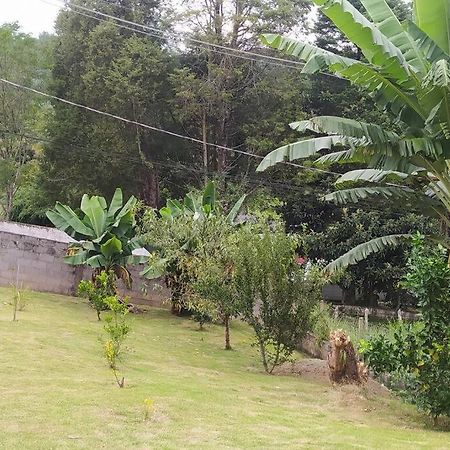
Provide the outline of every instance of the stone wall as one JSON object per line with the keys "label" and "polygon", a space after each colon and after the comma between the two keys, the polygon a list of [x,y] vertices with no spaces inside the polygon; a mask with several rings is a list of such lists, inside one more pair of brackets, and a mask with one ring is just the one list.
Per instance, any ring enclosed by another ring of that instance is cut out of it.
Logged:
{"label": "stone wall", "polygon": [[[64,263],[63,259],[69,243],[74,240],[61,231],[51,228],[27,225],[9,222],[0,222],[0,286],[17,285],[22,288],[68,295],[74,295],[78,284],[81,279],[89,279],[91,275],[89,268],[70,266]],[[146,282],[139,276],[140,267],[132,267],[131,272],[133,279],[133,288],[130,292],[122,286],[119,287],[123,294],[129,296],[134,303],[161,306],[163,301],[168,297],[168,292],[160,283]],[[142,289],[144,283],[148,285],[145,293]]]}

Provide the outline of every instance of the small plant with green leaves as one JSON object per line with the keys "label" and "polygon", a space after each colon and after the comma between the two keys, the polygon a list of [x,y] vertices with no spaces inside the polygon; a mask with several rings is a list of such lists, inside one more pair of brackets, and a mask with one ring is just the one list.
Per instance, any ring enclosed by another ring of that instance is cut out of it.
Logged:
{"label": "small plant with green leaves", "polygon": [[199,297],[194,294],[186,304],[189,312],[191,313],[191,317],[199,326],[199,331],[203,331],[205,330],[204,326],[206,323],[210,323],[214,321],[215,312],[212,304],[206,299]]}
{"label": "small plant with green leaves", "polygon": [[18,311],[22,311],[25,309],[26,303],[21,290],[18,286],[13,286],[13,297],[12,301],[13,311],[13,321],[17,321],[17,313]]}
{"label": "small plant with green leaves", "polygon": [[117,296],[108,296],[104,300],[110,311],[110,312],[105,319],[106,323],[104,327],[108,337],[104,344],[104,353],[110,368],[113,372],[116,382],[120,388],[124,388],[124,377],[120,378],[117,366],[124,349],[124,342],[127,336],[130,331],[130,327],[126,320],[126,316],[128,313],[128,309],[125,302],[118,299]]}
{"label": "small plant with green leaves", "polygon": [[146,398],[144,401],[144,421],[147,421],[154,413],[154,401],[151,399],[150,398]]}
{"label": "small plant with green leaves", "polygon": [[422,318],[415,324],[396,324],[389,336],[377,336],[362,342],[360,349],[369,365],[376,373],[389,373],[405,378],[409,397],[421,409],[428,413],[436,421],[440,415],[450,416],[450,271],[447,251],[441,246],[431,248],[424,245],[424,236],[417,235],[413,240],[413,249],[408,264],[408,272],[404,281],[404,286],[417,298]]}
{"label": "small plant with green leaves", "polygon": [[78,295],[88,299],[92,307],[96,310],[98,319],[101,320],[100,313],[105,310],[109,309],[106,299],[115,294],[115,274],[110,271],[103,271],[94,277],[94,281],[88,280],[83,280],[79,283],[78,290]]}
{"label": "small plant with green leaves", "polygon": [[144,240],[148,244],[156,242],[157,246],[153,248],[146,269],[140,274],[149,279],[164,277],[167,285],[171,292],[172,314],[182,314],[190,309],[188,303],[192,304],[192,285],[196,281],[198,261],[206,256],[213,255],[220,242],[218,235],[218,227],[231,229],[236,225],[235,220],[241,208],[246,196],[241,196],[235,204],[225,212],[217,197],[217,190],[214,182],[209,182],[202,192],[192,191],[188,193],[182,201],[169,199],[166,206],[157,211],[148,208],[144,213],[142,221],[142,233]]}
{"label": "small plant with green leaves", "polygon": [[194,321],[197,314],[201,316],[209,316],[212,320],[223,324],[225,329],[225,350],[231,350],[230,335],[230,325],[232,318],[239,314],[239,297],[233,289],[232,277],[233,271],[233,254],[230,250],[233,237],[237,231],[237,227],[231,227],[224,221],[218,218],[208,223],[212,237],[215,236],[212,246],[202,246],[196,267],[196,276],[192,286],[193,295],[192,308],[194,312]]}
{"label": "small plant with green leaves", "polygon": [[70,244],[67,255],[63,260],[69,265],[84,265],[92,268],[95,275],[104,270],[113,272],[116,279],[121,279],[127,288],[131,288],[132,282],[131,275],[127,267],[131,264],[137,264],[143,261],[145,257],[134,255],[133,251],[143,246],[142,239],[136,235],[136,227],[135,212],[138,200],[132,196],[124,204],[122,190],[117,187],[109,205],[104,197],[83,195],[79,209],[76,213],[68,206],[57,202],[54,208],[46,212],[48,219],[60,230],[70,235],[75,241]]}

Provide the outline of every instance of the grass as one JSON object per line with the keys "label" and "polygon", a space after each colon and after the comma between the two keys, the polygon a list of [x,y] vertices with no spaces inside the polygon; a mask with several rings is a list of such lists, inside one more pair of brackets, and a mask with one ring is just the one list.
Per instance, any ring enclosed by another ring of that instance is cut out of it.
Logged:
{"label": "grass", "polygon": [[[171,316],[167,310],[153,309],[142,315],[130,317],[133,329],[129,342],[131,348],[122,365],[127,387],[119,389],[105,363],[99,338],[102,333],[102,323],[97,322],[95,313],[83,300],[48,294],[25,292],[26,309],[18,314],[18,321],[12,323],[12,290],[0,288],[0,449],[143,449],[300,448],[441,449],[450,448],[450,434],[430,429],[427,421],[410,406],[390,397],[365,398],[363,392],[332,388],[329,384],[293,377],[277,377],[263,374],[248,329],[236,321],[232,328],[233,351],[222,351],[223,333],[220,327],[212,326],[205,332],[197,332],[194,322]],[[149,420],[144,420],[146,398],[154,403]]]}

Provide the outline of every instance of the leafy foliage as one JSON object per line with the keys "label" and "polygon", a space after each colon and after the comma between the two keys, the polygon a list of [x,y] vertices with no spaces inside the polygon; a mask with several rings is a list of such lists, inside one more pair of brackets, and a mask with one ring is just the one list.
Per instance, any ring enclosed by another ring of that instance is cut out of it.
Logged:
{"label": "leafy foliage", "polygon": [[[440,2],[429,9],[417,2],[415,19],[419,27],[402,27],[385,0],[365,0],[361,2],[372,22],[347,0],[337,1],[313,0],[320,10],[358,47],[367,62],[348,59],[309,45],[305,52],[305,44],[285,37],[270,35],[264,38],[268,44],[305,61],[304,72],[313,73],[326,68],[357,85],[370,95],[381,109],[391,114],[399,122],[399,133],[390,133],[368,123],[336,117],[325,116],[290,125],[303,132],[307,130],[321,135],[279,148],[268,154],[257,169],[262,171],[283,160],[321,156],[321,150],[329,151],[338,146],[332,157],[328,155],[325,160],[368,163],[369,169],[347,172],[337,183],[339,188],[344,184],[348,191],[339,196],[340,201],[360,200],[361,196],[353,193],[349,186],[360,189],[365,183],[373,188],[364,194],[379,195],[378,187],[394,182],[400,187],[412,187],[416,196],[414,207],[424,207],[426,215],[439,218],[448,226],[449,195],[450,179],[446,160],[448,156],[450,120],[446,107],[449,87],[447,46],[440,50],[438,60],[434,59],[437,44],[445,41],[448,25],[431,30],[428,26],[420,29],[421,24],[428,24],[439,10],[442,17],[447,17],[447,6]],[[371,253],[380,251],[398,241],[397,236],[388,236],[360,245],[328,267],[335,270],[361,260]],[[437,203],[430,206],[426,199],[431,196]],[[446,239],[441,239],[442,245],[448,245]]]}
{"label": "leafy foliage", "polygon": [[124,205],[122,190],[117,188],[109,206],[103,197],[83,195],[80,208],[82,214],[80,216],[69,207],[58,202],[53,209],[47,212],[48,219],[59,229],[73,237],[77,241],[69,246],[68,254],[65,258],[65,262],[72,265],[86,265],[94,269],[112,270],[118,278],[122,279],[127,286],[131,285],[131,277],[126,267],[127,264],[139,262],[142,258],[133,255],[133,250],[141,247],[141,241],[135,234],[136,223],[135,218],[135,209],[137,201],[132,195]]}
{"label": "leafy foliage", "polygon": [[193,191],[187,194],[182,202],[177,200],[168,200],[166,206],[157,211],[148,208],[143,217],[142,233],[147,242],[154,242],[158,244],[148,259],[148,264],[142,275],[150,279],[166,276],[166,285],[171,289],[173,312],[186,310],[192,284],[195,280],[200,259],[214,254],[221,244],[221,234],[232,228],[235,219],[245,199],[245,194],[225,213],[217,197],[215,182],[209,182],[202,192]]}
{"label": "leafy foliage", "polygon": [[414,239],[412,252],[408,264],[408,271],[403,283],[417,298],[422,317],[418,323],[405,325],[397,325],[391,338],[378,336],[363,343],[362,349],[371,367],[377,372],[391,372],[403,374],[408,381],[407,388],[418,407],[431,415],[436,420],[439,415],[450,415],[450,300],[449,296],[450,280],[450,270],[447,260],[447,252],[442,246],[430,248],[425,246],[423,236],[417,235]]}
{"label": "leafy foliage", "polygon": [[[45,116],[45,102],[22,90],[2,84],[0,91],[0,215],[3,220],[11,220],[14,215],[14,211],[19,205],[17,195],[27,184],[27,174],[39,158],[39,147],[30,136],[42,127]],[[26,85],[41,85],[47,83],[50,73],[50,63],[49,50],[52,46],[52,40],[47,34],[38,39],[21,32],[16,24],[5,24],[0,27],[0,77]]]}
{"label": "leafy foliage", "polygon": [[[327,261],[337,260],[342,255],[347,255],[351,249],[367,242],[377,243],[385,235],[407,235],[418,230],[424,233],[435,233],[438,228],[436,223],[430,223],[427,218],[414,214],[406,214],[401,216],[386,207],[386,211],[346,211],[338,221],[329,225],[322,231],[305,230],[302,234],[303,251],[306,256],[314,259],[323,258]],[[400,237],[401,243],[397,246],[385,246],[381,252],[375,252],[355,264],[349,266],[345,272],[337,271],[338,284],[344,289],[346,303],[355,303],[357,290],[362,302],[376,307],[378,299],[377,293],[385,293],[387,302],[396,308],[414,301],[407,292],[399,287],[399,283],[406,272],[405,268],[409,246],[409,240]]]}
{"label": "leafy foliage", "polygon": [[[116,26],[113,21],[97,20],[65,8],[59,13],[56,23],[56,41],[51,88],[52,94],[124,117],[164,128],[173,128],[173,121],[168,106],[168,98],[171,93],[168,78],[175,60],[161,44],[160,40],[152,39]],[[108,197],[113,194],[114,187],[119,185],[155,208],[159,203],[159,166],[153,165],[153,161],[165,161],[177,150],[178,159],[182,159],[185,147],[178,142],[133,126],[128,126],[95,114],[90,114],[54,101],[54,113],[47,126],[49,140],[44,147],[41,181],[42,187],[47,196],[47,205],[57,199],[72,206],[84,192],[95,192]],[[143,21],[144,26],[161,26],[160,2],[153,0],[128,0],[125,5],[100,3],[93,0],[84,0],[81,6],[115,16],[122,20]],[[75,9],[78,3],[71,1],[69,5]]]}
{"label": "leafy foliage", "polygon": [[108,308],[107,298],[113,296],[115,293],[115,276],[113,272],[109,271],[101,271],[97,276],[96,274],[94,281],[88,280],[82,280],[79,284],[77,294],[82,297],[88,298],[91,305],[96,311],[97,313],[98,320],[101,320],[100,315],[101,311],[107,310]]}
{"label": "leafy foliage", "polygon": [[110,296],[105,298],[105,302],[110,310],[111,311],[106,318],[106,323],[104,328],[108,336],[108,338],[104,344],[104,354],[113,373],[117,383],[120,388],[124,388],[124,377],[120,378],[118,375],[118,371],[117,364],[123,352],[123,344],[127,336],[130,331],[130,327],[125,318],[128,312],[126,302],[120,300],[115,296]]}
{"label": "leafy foliage", "polygon": [[287,360],[295,349],[300,338],[311,329],[313,320],[313,311],[321,298],[321,288],[326,281],[319,267],[313,266],[307,267],[298,265],[295,258],[296,239],[279,228],[274,230],[267,226],[260,226],[258,230],[251,226],[243,226],[236,234],[232,252],[233,268],[231,284],[235,295],[239,300],[239,307],[242,319],[250,325],[254,331],[264,369],[268,372],[272,372],[275,366]]}
{"label": "leafy foliage", "polygon": [[240,299],[234,290],[233,281],[234,262],[232,248],[234,239],[237,231],[228,226],[221,228],[219,223],[214,223],[216,244],[213,252],[209,253],[199,260],[195,280],[192,287],[193,293],[191,303],[191,307],[194,311],[194,320],[196,319],[195,315],[205,315],[215,320],[223,323],[225,327],[225,349],[231,349],[230,336],[230,322],[232,318],[239,315],[240,311]]}

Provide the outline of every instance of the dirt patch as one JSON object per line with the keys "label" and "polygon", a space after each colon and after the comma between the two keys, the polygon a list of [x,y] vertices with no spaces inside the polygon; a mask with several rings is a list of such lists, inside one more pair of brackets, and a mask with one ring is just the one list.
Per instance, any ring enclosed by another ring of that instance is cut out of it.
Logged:
{"label": "dirt patch", "polygon": [[[323,383],[331,385],[329,374],[329,368],[326,360],[308,358],[290,363],[285,363],[274,369],[273,374],[275,375],[292,376],[299,376],[303,378],[312,380],[316,382]],[[364,390],[368,394],[389,396],[389,390],[385,387],[370,377],[369,380],[363,386]],[[354,388],[350,385],[341,387],[350,391]]]}

